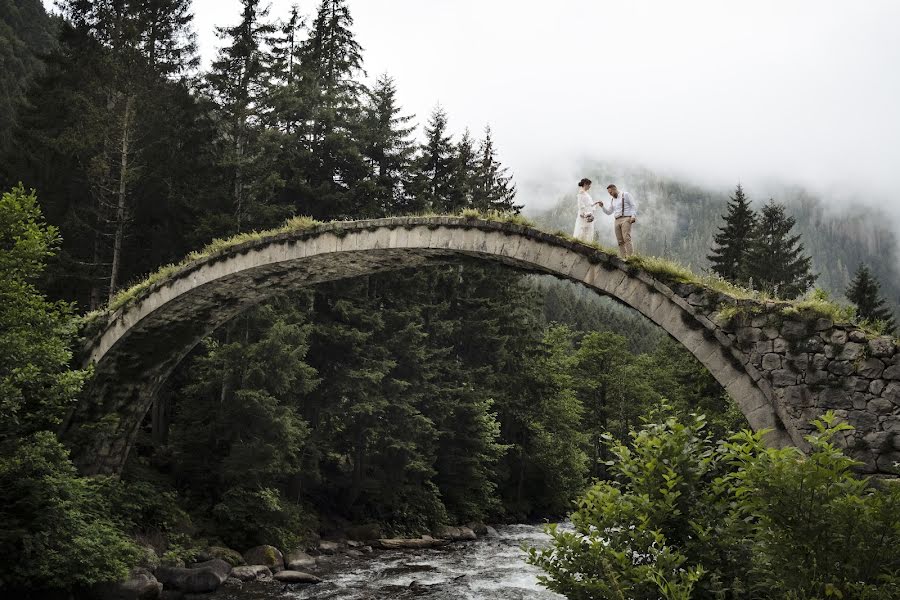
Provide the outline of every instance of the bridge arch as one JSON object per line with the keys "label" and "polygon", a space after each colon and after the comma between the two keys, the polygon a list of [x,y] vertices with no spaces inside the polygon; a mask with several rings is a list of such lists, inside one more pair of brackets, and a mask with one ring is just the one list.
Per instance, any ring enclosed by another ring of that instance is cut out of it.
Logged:
{"label": "bridge arch", "polygon": [[523,271],[548,274],[574,281],[628,305],[658,324],[697,358],[734,399],[754,430],[769,429],[768,440],[772,445],[803,444],[803,431],[771,374],[759,367],[753,350],[760,341],[716,323],[714,311],[720,308],[715,297],[697,300],[704,292],[692,286],[668,285],[659,278],[594,247],[515,223],[455,217],[411,217],[325,224],[265,234],[188,262],[141,290],[128,303],[85,324],[82,361],[95,367],[94,379],[63,425],[62,436],[73,449],[73,459],[88,474],[120,472],[141,422],[157,392],[180,361],[206,336],[247,308],[277,294],[309,285],[379,272],[475,259],[498,262]]}

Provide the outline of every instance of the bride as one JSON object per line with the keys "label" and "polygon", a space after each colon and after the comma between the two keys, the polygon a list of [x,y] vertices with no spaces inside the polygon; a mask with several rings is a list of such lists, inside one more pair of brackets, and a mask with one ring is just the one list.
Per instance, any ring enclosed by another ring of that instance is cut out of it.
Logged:
{"label": "bride", "polygon": [[594,223],[594,206],[598,203],[594,203],[588,192],[590,190],[592,183],[590,179],[584,178],[578,183],[579,191],[577,195],[578,215],[576,219],[575,227],[573,237],[588,242],[593,242],[595,237]]}

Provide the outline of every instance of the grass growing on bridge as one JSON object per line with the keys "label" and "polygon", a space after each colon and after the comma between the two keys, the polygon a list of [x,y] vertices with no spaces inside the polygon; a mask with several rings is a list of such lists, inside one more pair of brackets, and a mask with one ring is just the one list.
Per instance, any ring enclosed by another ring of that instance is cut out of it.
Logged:
{"label": "grass growing on bridge", "polygon": [[[200,250],[191,253],[180,262],[163,266],[143,280],[117,293],[106,308],[84,315],[83,323],[88,324],[131,303],[156,284],[167,279],[192,264],[246,243],[273,237],[282,234],[311,230],[325,224],[309,217],[299,216],[288,219],[281,227],[272,230],[244,232],[228,238],[215,239]],[[764,293],[739,286],[711,274],[697,274],[685,265],[665,258],[637,255],[628,260],[629,265],[653,276],[668,284],[690,284],[714,291],[736,300],[748,300],[762,302],[774,300]],[[800,301],[786,302],[782,311],[785,316],[816,315],[829,318],[836,322],[851,322],[855,319],[852,311],[820,294],[814,294]],[[505,223],[538,230],[534,221],[520,215],[495,211],[486,212],[468,209],[454,216],[466,219]],[[552,235],[590,247],[609,256],[617,256],[617,250],[595,243],[588,243],[575,239],[565,232],[555,231]],[[867,325],[867,330],[879,334],[878,325]],[[436,217],[449,215],[423,214],[417,217]]]}

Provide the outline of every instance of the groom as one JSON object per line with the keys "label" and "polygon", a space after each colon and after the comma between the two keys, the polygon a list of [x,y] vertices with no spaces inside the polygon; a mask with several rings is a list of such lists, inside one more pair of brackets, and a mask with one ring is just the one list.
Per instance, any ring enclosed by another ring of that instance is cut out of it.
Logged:
{"label": "groom", "polygon": [[606,187],[612,199],[608,211],[601,200],[598,204],[606,214],[615,216],[615,233],[621,258],[626,259],[634,254],[631,233],[631,227],[636,222],[637,206],[630,193],[618,190],[616,185],[612,184]]}

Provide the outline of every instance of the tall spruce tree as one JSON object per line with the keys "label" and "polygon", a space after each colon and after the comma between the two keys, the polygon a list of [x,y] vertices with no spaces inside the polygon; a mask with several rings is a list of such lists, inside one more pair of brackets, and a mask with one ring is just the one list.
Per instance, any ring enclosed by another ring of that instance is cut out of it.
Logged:
{"label": "tall spruce tree", "polygon": [[757,224],[757,218],[741,185],[739,183],[727,204],[727,214],[723,216],[725,222],[720,228],[714,239],[715,244],[707,258],[710,262],[712,271],[724,279],[735,283],[740,282],[744,271],[744,265],[747,255]]}
{"label": "tall spruce tree", "polygon": [[275,26],[268,21],[268,7],[259,0],[242,0],[241,22],[234,26],[218,28],[216,33],[226,44],[220,51],[207,76],[209,86],[218,107],[218,121],[222,136],[217,153],[219,163],[229,183],[231,223],[231,231],[272,226],[287,214],[286,209],[270,204],[276,193],[284,186],[274,167],[277,140],[271,144],[262,123],[272,57],[264,47],[275,32]]}
{"label": "tall spruce tree", "polygon": [[420,148],[419,155],[415,161],[413,189],[414,197],[411,207],[415,212],[450,212],[455,210],[454,199],[457,181],[454,162],[454,146],[448,130],[448,118],[443,108],[437,106],[433,111],[424,129],[425,139]]}
{"label": "tall spruce tree", "polygon": [[447,212],[457,212],[465,208],[473,207],[475,194],[475,180],[478,167],[477,141],[472,137],[470,130],[466,128],[455,147],[453,158],[453,182],[451,190],[450,206]]}
{"label": "tall spruce tree", "polygon": [[895,331],[896,327],[895,319],[889,308],[885,307],[885,301],[880,294],[880,283],[872,274],[867,265],[860,263],[846,292],[847,297],[857,308],[857,316],[861,319],[871,321],[878,321],[885,324],[885,330],[891,333]]}
{"label": "tall spruce tree", "polygon": [[362,50],[352,31],[353,20],[345,0],[322,0],[311,26],[308,37],[299,48],[301,78],[298,82],[298,97],[303,99],[308,115],[286,168],[289,191],[299,212],[321,218],[354,218],[357,214],[354,190],[368,173],[360,149],[363,86],[359,79],[364,76]]}
{"label": "tall spruce tree", "polygon": [[374,88],[368,92],[363,114],[362,141],[362,152],[367,164],[369,174],[358,188],[359,217],[378,217],[396,214],[408,214],[412,208],[409,193],[409,174],[416,147],[411,137],[415,128],[409,124],[414,117],[403,115],[396,97],[397,91],[393,79],[383,74],[376,82]]}
{"label": "tall spruce tree", "polygon": [[805,255],[800,234],[793,234],[795,218],[786,214],[784,206],[771,199],[763,208],[754,232],[752,241],[749,247],[744,270],[744,279],[752,282],[753,286],[781,298],[792,299],[804,294],[815,282],[818,276],[811,272],[811,258]]}
{"label": "tall spruce tree", "polygon": [[474,197],[472,201],[472,207],[483,211],[520,212],[522,206],[515,204],[516,187],[507,168],[503,167],[497,158],[497,153],[493,140],[491,128],[487,126],[485,130],[485,137],[481,142],[478,150],[477,165],[474,177]]}

